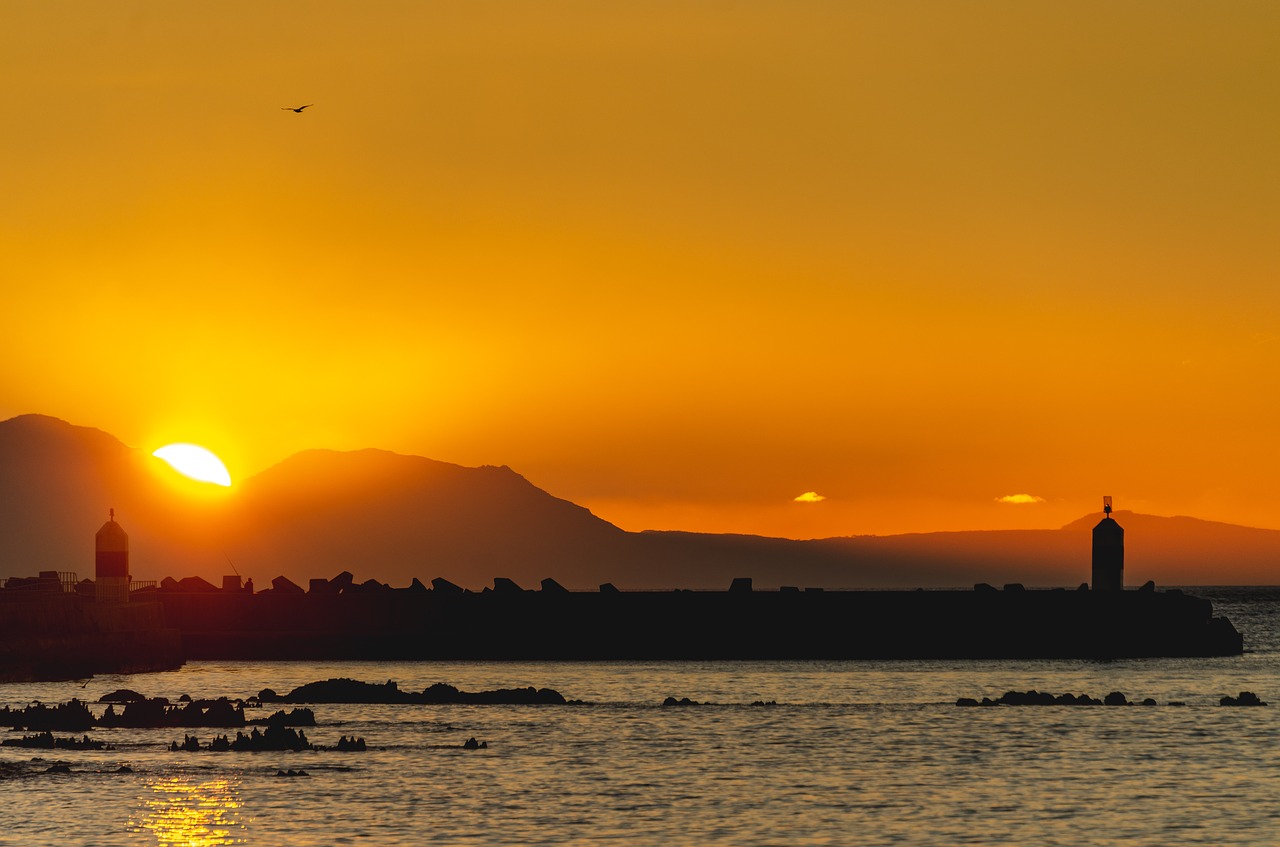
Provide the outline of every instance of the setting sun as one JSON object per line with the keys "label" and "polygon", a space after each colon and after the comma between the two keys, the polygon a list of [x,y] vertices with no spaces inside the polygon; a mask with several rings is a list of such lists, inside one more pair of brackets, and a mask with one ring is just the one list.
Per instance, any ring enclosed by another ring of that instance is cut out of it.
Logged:
{"label": "setting sun", "polygon": [[231,486],[231,480],[228,470],[220,459],[207,449],[196,445],[184,443],[177,443],[164,446],[154,451],[152,455],[165,461],[176,471],[192,479],[224,486]]}

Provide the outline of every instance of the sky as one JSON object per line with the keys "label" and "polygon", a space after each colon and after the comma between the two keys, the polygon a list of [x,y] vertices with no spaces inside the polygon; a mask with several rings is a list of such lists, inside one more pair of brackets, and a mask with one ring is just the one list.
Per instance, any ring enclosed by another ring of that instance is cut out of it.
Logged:
{"label": "sky", "polygon": [[1118,508],[1279,528],[1280,336],[1280,160],[1280,6],[1272,2],[774,2],[521,2],[97,2],[0,0],[0,102],[5,103],[0,148],[0,418],[35,412],[106,430],[135,448],[189,441],[210,448],[240,480],[307,448],[381,448],[467,465],[502,464],[625,529],[677,529],[796,537],[1063,526],[1114,496]]}

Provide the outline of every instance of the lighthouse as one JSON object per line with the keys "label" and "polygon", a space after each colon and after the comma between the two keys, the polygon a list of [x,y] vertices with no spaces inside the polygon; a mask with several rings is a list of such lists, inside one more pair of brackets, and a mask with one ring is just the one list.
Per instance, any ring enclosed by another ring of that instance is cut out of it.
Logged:
{"label": "lighthouse", "polygon": [[127,601],[130,581],[129,569],[128,536],[114,519],[114,508],[109,513],[109,520],[97,532],[95,542],[95,599],[99,602]]}
{"label": "lighthouse", "polygon": [[1111,517],[1112,505],[1112,498],[1108,495],[1104,500],[1104,518],[1094,527],[1092,537],[1092,590],[1097,591],[1119,591],[1123,589],[1124,551],[1124,529]]}

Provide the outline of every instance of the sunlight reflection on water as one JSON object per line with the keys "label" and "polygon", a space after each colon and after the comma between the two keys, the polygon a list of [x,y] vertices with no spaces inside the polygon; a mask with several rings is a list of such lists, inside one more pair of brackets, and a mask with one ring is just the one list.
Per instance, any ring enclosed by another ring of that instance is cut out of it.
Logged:
{"label": "sunlight reflection on water", "polygon": [[162,847],[220,847],[245,843],[244,826],[240,818],[242,804],[238,791],[238,783],[221,777],[198,782],[186,776],[168,776],[146,783],[147,793],[140,798],[137,814],[130,827],[133,832],[150,832]]}

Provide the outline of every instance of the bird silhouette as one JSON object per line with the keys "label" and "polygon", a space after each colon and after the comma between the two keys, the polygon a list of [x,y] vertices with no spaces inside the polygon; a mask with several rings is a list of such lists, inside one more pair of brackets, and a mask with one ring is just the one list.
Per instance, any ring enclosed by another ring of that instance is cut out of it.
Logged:
{"label": "bird silhouette", "polygon": [[281,110],[285,110],[290,111],[297,113],[301,113],[305,109],[315,104],[308,104],[306,105],[294,108],[292,107],[281,107]]}

